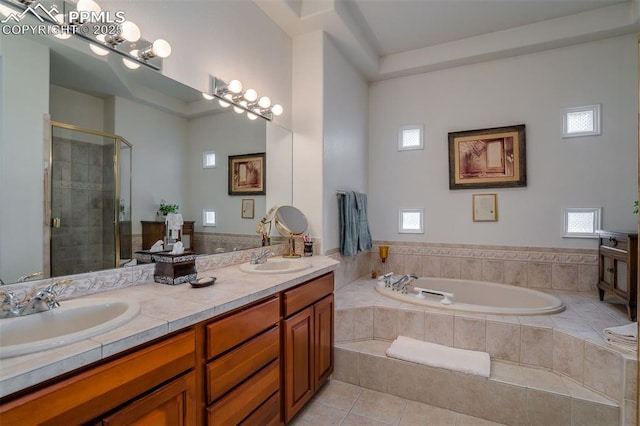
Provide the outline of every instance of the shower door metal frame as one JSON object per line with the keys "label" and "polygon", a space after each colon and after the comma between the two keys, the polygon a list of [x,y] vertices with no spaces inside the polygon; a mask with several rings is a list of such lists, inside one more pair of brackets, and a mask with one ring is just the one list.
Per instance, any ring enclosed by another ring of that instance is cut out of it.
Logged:
{"label": "shower door metal frame", "polygon": [[[115,240],[114,249],[115,251],[114,268],[119,267],[121,259],[120,254],[120,236],[119,215],[121,191],[120,158],[120,146],[118,142],[123,143],[128,146],[132,153],[133,148],[132,144],[122,137],[118,135],[112,134],[52,120],[48,120],[50,125],[48,147],[48,166],[45,175],[47,180],[45,187],[47,194],[45,194],[45,226],[49,226],[48,239],[49,250],[44,251],[48,254],[49,259],[45,259],[48,269],[48,276],[51,276],[52,265],[51,259],[52,234],[50,229],[52,226],[52,205],[53,181],[52,177],[53,161],[53,128],[56,127],[68,130],[82,132],[102,137],[114,139],[114,153],[112,164],[114,174],[115,198],[113,215],[114,236]],[[133,161],[130,161],[129,168],[129,194],[132,199],[132,165]],[[132,200],[130,199],[129,206],[131,210]]]}

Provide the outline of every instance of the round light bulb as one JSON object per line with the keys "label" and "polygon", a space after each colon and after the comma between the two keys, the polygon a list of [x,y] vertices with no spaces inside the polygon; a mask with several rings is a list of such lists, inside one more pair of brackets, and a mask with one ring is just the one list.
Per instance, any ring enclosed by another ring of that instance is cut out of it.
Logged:
{"label": "round light bulb", "polygon": [[202,96],[204,99],[209,101],[214,99],[214,96],[210,95],[210,94],[203,92],[202,91]]}
{"label": "round light bulb", "polygon": [[76,9],[80,12],[93,12],[97,14],[101,12],[101,7],[93,0],[78,0],[76,7]]}
{"label": "round light bulb", "polygon": [[96,36],[96,39],[102,43],[104,43],[106,39],[106,36],[104,34],[100,34]]}
{"label": "round light bulb", "polygon": [[244,108],[247,108],[247,102],[246,100],[242,100],[237,103]]}
{"label": "round light bulb", "polygon": [[152,49],[152,53],[156,56],[163,58],[167,58],[171,53],[171,48],[170,44],[166,41],[162,39],[158,39],[153,42]]}
{"label": "round light bulb", "polygon": [[71,34],[62,32],[61,32],[58,33],[53,36],[57,38],[59,39],[64,40],[71,38]]}
{"label": "round light bulb", "polygon": [[61,13],[54,15],[54,17],[55,21],[59,24],[64,24],[65,22],[65,15]]}
{"label": "round light bulb", "polygon": [[237,94],[241,92],[243,87],[241,82],[238,80],[231,80],[229,84],[228,85],[228,90],[232,92],[233,93]]}
{"label": "round light bulb", "polygon": [[140,66],[140,64],[131,60],[126,58],[122,58],[122,61],[125,66],[129,69],[130,69],[134,70],[139,68]]}
{"label": "round light bulb", "polygon": [[264,96],[260,98],[258,102],[258,105],[263,108],[267,108],[271,105],[271,101],[269,97],[265,96]]}
{"label": "round light bulb", "polygon": [[249,118],[251,120],[255,120],[259,117],[258,116],[252,113],[248,112],[247,114],[247,118]]}
{"label": "round light bulb", "polygon": [[279,104],[275,104],[272,108],[272,112],[275,116],[279,116],[282,115],[283,111],[283,107]]}
{"label": "round light bulb", "polygon": [[218,102],[220,106],[223,106],[221,107],[226,108],[230,106],[231,104],[220,99]]}
{"label": "round light bulb", "polygon": [[234,105],[233,109],[236,113],[241,114],[244,112],[245,112],[245,110],[239,107],[235,106]]}
{"label": "round light bulb", "polygon": [[109,50],[105,49],[94,44],[89,44],[89,48],[90,48],[92,52],[99,56],[105,56],[109,54]]}
{"label": "round light bulb", "polygon": [[258,96],[257,92],[253,89],[249,89],[245,92],[244,97],[245,99],[250,102],[255,102],[258,97]]}
{"label": "round light bulb", "polygon": [[130,42],[135,42],[139,40],[141,36],[141,32],[138,26],[134,23],[130,21],[126,21],[121,24],[121,31],[120,36],[126,40]]}

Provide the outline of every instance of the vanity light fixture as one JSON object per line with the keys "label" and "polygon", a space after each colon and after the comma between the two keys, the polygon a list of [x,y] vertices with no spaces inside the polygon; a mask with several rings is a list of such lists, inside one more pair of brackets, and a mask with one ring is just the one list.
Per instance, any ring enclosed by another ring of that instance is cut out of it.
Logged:
{"label": "vanity light fixture", "polygon": [[90,43],[89,46],[90,50],[95,54],[99,56],[105,56],[109,54],[109,50],[106,49],[102,47],[95,45],[97,44]]}
{"label": "vanity light fixture", "polygon": [[247,111],[247,116],[250,120],[254,120],[259,116],[271,121],[273,116],[280,116],[284,111],[282,106],[278,104],[272,105],[271,99],[266,96],[259,97],[257,91],[251,88],[244,90],[243,85],[239,80],[231,80],[228,84],[215,77],[211,77],[211,88],[212,96],[218,99],[219,104],[224,107],[233,106],[235,112],[241,114]]}
{"label": "vanity light fixture", "polygon": [[124,65],[128,68],[132,70],[134,70],[138,69],[141,65],[138,63],[130,59],[126,58],[122,58],[122,61]]}
{"label": "vanity light fixture", "polygon": [[138,41],[141,37],[141,32],[138,26],[134,23],[130,21],[126,21],[121,24],[121,32],[116,35],[103,36],[103,42],[115,47],[126,41],[133,43]]}
{"label": "vanity light fixture", "polygon": [[[37,14],[41,24],[50,26],[48,33],[59,39],[64,40],[74,37],[81,39],[88,43],[91,51],[98,55],[103,56],[113,52],[122,57],[124,66],[130,69],[136,69],[144,65],[156,70],[162,70],[162,59],[167,58],[171,53],[171,46],[166,40],[160,39],[151,42],[142,38],[140,27],[131,21],[125,21],[120,24],[121,33],[110,35],[103,34],[96,36],[92,35],[94,28],[89,28],[88,23],[105,24],[112,24],[113,17],[118,15],[102,9],[95,0],[79,0],[75,2],[67,0],[51,0],[50,12]],[[19,16],[27,15],[28,9],[34,0],[0,0],[0,15],[5,16],[12,14]]]}
{"label": "vanity light fixture", "polygon": [[149,46],[145,49],[138,52],[138,58],[139,58],[145,61],[156,57],[162,58],[166,58],[170,55],[172,50],[170,44],[166,40],[162,39],[157,39]]}

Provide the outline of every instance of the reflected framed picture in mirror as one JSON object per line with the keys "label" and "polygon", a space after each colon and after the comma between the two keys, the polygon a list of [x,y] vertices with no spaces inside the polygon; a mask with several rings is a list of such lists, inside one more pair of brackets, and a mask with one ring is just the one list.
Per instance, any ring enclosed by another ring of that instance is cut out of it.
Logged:
{"label": "reflected framed picture in mirror", "polygon": [[254,217],[255,204],[255,200],[253,199],[242,199],[241,208],[241,217],[244,219],[253,219]]}
{"label": "reflected framed picture in mirror", "polygon": [[229,156],[228,179],[228,195],[266,195],[266,153],[252,154]]}

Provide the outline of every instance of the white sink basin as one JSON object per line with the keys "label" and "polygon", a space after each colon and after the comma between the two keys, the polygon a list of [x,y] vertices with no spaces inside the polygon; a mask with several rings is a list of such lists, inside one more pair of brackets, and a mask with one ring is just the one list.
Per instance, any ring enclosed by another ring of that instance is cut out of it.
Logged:
{"label": "white sink basin", "polygon": [[41,351],[65,345],[95,336],[113,329],[127,322],[136,316],[140,310],[139,304],[134,301],[125,301],[115,298],[87,298],[60,302],[60,307],[44,312],[14,318],[0,319],[0,359]]}
{"label": "white sink basin", "polygon": [[286,259],[269,259],[265,263],[253,265],[249,263],[241,264],[240,268],[243,272],[263,274],[272,274],[296,272],[309,268],[309,263],[301,259],[294,259],[290,260]]}

